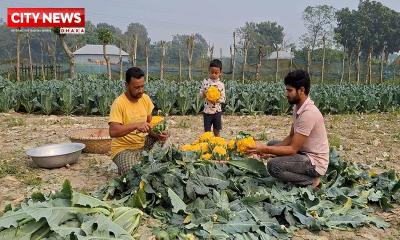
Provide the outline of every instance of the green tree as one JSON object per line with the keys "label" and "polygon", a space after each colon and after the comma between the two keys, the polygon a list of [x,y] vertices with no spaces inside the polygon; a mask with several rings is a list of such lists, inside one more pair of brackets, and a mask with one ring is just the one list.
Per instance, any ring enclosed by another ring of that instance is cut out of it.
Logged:
{"label": "green tree", "polygon": [[[168,55],[170,59],[170,61],[174,64],[179,64],[179,50],[183,52],[187,51],[186,50],[187,40],[188,39],[190,35],[186,34],[178,34],[174,35],[171,42],[169,42],[169,46]],[[209,47],[207,42],[201,34],[197,33],[193,35],[195,36],[194,37],[193,62],[194,64],[198,63],[201,59],[202,54],[206,54],[208,47]]]}
{"label": "green tree", "polygon": [[273,48],[273,44],[282,44],[284,37],[284,28],[276,22],[265,21],[260,23],[250,22],[246,22],[244,26],[236,30],[237,34],[239,38],[239,48],[243,48],[245,41],[246,36],[248,36],[250,40],[250,45],[248,51],[248,58],[249,62],[254,63],[258,61],[259,47],[262,47],[262,51],[264,51],[266,56],[269,50],[270,52]]}
{"label": "green tree", "polygon": [[91,21],[86,21],[85,24],[85,34],[81,34],[77,35],[76,42],[77,49],[87,44],[100,44],[97,36],[96,27]]}
{"label": "green tree", "polygon": [[97,27],[98,38],[101,43],[103,46],[103,51],[105,62],[106,60],[108,77],[111,80],[112,77],[111,72],[110,60],[108,56],[107,55],[106,49],[106,45],[111,44],[114,40],[114,34],[112,29],[107,26],[103,25],[99,27]]}
{"label": "green tree", "polygon": [[371,65],[373,56],[379,58],[383,53],[387,60],[388,55],[400,50],[400,14],[379,2],[366,0],[361,2],[360,3],[357,10],[350,11],[349,9],[345,8],[340,10],[336,13],[338,25],[335,29],[336,40],[341,44],[347,47],[350,52],[355,49],[356,56],[358,56],[358,45],[360,45],[360,50],[363,56],[366,60],[366,82],[370,83],[372,80],[372,69]]}
{"label": "green tree", "polygon": [[123,35],[123,45],[129,54],[131,59],[132,63],[138,58],[143,59],[145,56],[145,46],[146,42],[150,42],[151,39],[148,37],[148,33],[146,28],[143,24],[139,23],[130,23],[128,26],[127,30]]}
{"label": "green tree", "polygon": [[335,14],[335,10],[332,6],[326,5],[318,5],[316,6],[307,6],[303,13],[303,18],[305,26],[307,31],[302,37],[302,41],[303,45],[309,47],[312,51],[316,48],[321,47],[323,43],[324,36],[327,42],[332,41],[333,37],[334,24],[336,19]]}

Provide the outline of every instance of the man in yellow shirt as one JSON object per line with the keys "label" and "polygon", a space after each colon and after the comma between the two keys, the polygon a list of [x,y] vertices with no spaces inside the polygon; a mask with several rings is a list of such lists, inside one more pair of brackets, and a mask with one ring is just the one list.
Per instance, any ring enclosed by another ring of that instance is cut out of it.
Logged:
{"label": "man in yellow shirt", "polygon": [[154,106],[149,96],[144,93],[144,87],[145,83],[144,76],[144,72],[139,68],[133,67],[126,70],[126,91],[115,99],[111,107],[109,122],[109,133],[112,138],[111,157],[118,168],[119,174],[124,175],[135,164],[140,160],[143,149],[149,149],[155,141],[165,141],[168,137],[167,133],[156,135],[151,129],[150,124],[152,117],[152,113]]}

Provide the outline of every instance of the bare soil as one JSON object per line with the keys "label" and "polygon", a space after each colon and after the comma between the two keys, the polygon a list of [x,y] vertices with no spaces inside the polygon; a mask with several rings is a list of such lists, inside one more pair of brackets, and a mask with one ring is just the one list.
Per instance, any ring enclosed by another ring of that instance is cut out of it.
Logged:
{"label": "bare soil", "polygon": [[[107,127],[107,118],[99,117],[55,116],[32,115],[16,113],[1,113],[0,118],[0,210],[8,203],[16,203],[38,190],[44,192],[58,190],[65,179],[69,179],[76,190],[89,193],[97,189],[111,179],[117,176],[117,169],[108,155],[88,154],[82,154],[77,164],[62,168],[49,170],[36,167],[26,155],[25,150],[45,144],[69,142],[67,135],[69,131],[90,127]],[[380,170],[393,169],[400,173],[400,113],[384,113],[386,114],[350,115],[344,115],[324,116],[331,146],[335,146],[343,158],[355,162],[368,164]],[[240,131],[246,131],[251,133],[261,141],[284,138],[289,132],[291,121],[290,116],[224,116],[222,136],[228,138],[235,136]],[[307,230],[300,230],[295,233],[294,239],[400,239],[400,208],[397,204],[395,210],[387,213],[377,210],[377,214],[385,218],[392,226],[388,229],[384,230],[371,226],[345,231],[333,230],[329,231],[311,232]],[[172,142],[178,145],[193,141],[203,130],[202,123],[202,116],[169,116],[169,130]],[[150,237],[146,234],[145,240]]]}

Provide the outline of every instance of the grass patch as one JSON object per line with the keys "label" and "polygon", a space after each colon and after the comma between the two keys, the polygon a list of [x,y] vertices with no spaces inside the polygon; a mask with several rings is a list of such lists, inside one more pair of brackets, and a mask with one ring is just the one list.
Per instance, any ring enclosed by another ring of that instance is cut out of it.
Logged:
{"label": "grass patch", "polygon": [[0,178],[2,178],[6,176],[14,176],[23,183],[30,186],[38,186],[42,184],[42,179],[32,172],[30,171],[23,171],[24,168],[23,168],[19,165],[13,161],[0,160]]}
{"label": "grass patch", "polygon": [[23,126],[27,125],[26,124],[26,122],[24,118],[7,117],[3,120],[3,122],[7,128]]}
{"label": "grass patch", "polygon": [[268,139],[268,133],[264,131],[262,132],[258,134],[257,133],[256,139],[259,141],[267,141]]}
{"label": "grass patch", "polygon": [[328,134],[328,138],[329,144],[331,147],[340,148],[341,144],[341,140],[338,136],[334,134],[330,134],[329,136]]}
{"label": "grass patch", "polygon": [[90,188],[90,187],[83,186],[79,188],[79,192],[83,193],[84,194],[90,195],[93,190],[91,189]]}
{"label": "grass patch", "polygon": [[180,122],[179,120],[178,127],[178,128],[182,128],[186,129],[190,127],[190,121],[186,118],[182,119]]}
{"label": "grass patch", "polygon": [[12,163],[8,161],[2,160],[0,163],[0,178],[4,177],[8,175],[17,175],[19,172],[17,165],[13,164]]}
{"label": "grass patch", "polygon": [[393,138],[396,140],[400,140],[400,132],[395,134],[394,133]]}
{"label": "grass patch", "polygon": [[89,175],[94,168],[98,165],[98,161],[94,158],[93,158],[86,159],[83,160],[86,161],[87,165],[86,166],[82,171]]}
{"label": "grass patch", "polygon": [[97,165],[98,163],[96,159],[95,158],[91,158],[87,160],[88,164],[89,167],[93,167]]}
{"label": "grass patch", "polygon": [[76,123],[77,122],[72,119],[68,118],[63,118],[59,120],[59,124],[64,125],[72,125]]}
{"label": "grass patch", "polygon": [[17,178],[21,180],[24,184],[31,186],[39,186],[43,183],[42,178],[31,173],[26,173],[21,175],[18,177],[17,175]]}

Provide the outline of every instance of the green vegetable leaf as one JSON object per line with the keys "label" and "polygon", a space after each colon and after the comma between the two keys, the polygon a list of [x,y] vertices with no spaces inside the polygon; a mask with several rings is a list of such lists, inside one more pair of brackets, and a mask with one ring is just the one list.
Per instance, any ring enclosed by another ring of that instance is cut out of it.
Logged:
{"label": "green vegetable leaf", "polygon": [[171,203],[173,207],[172,212],[177,213],[182,210],[183,211],[185,212],[187,207],[187,206],[172,189],[168,188],[168,195],[170,199]]}

